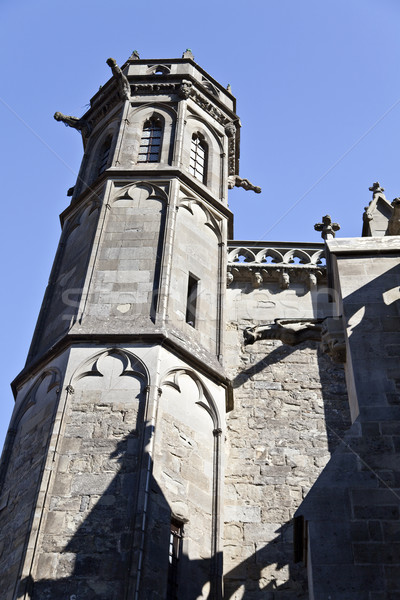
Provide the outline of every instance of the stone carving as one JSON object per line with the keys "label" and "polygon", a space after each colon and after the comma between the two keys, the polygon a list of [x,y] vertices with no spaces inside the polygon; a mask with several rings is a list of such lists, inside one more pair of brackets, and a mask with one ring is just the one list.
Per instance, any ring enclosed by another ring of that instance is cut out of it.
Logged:
{"label": "stone carving", "polygon": [[380,196],[386,201],[386,198],[384,192],[384,188],[380,186],[379,182],[374,182],[372,186],[368,188],[372,193],[372,199],[369,206],[365,207],[363,215],[363,220],[367,222],[373,220],[373,212],[376,207],[377,202]]}
{"label": "stone carving", "polygon": [[83,119],[72,116],[65,115],[59,111],[54,114],[54,120],[63,122],[65,125],[78,130],[82,132],[84,135],[89,136],[92,128],[91,123]]}
{"label": "stone carving", "polygon": [[202,83],[205,88],[212,94],[217,97],[219,97],[219,92],[215,86],[204,77],[202,77]]}
{"label": "stone carving", "polygon": [[228,175],[233,176],[235,175],[236,167],[236,146],[235,137],[231,137],[228,141]]}
{"label": "stone carving", "polygon": [[331,317],[325,319],[322,324],[321,339],[321,349],[330,356],[333,362],[338,363],[346,363],[346,349],[343,322],[342,317]]}
{"label": "stone carving", "polygon": [[130,87],[129,82],[127,78],[123,73],[121,69],[113,58],[108,58],[106,62],[111,69],[117,84],[118,90],[119,95],[122,100],[128,100],[130,97]]}
{"label": "stone carving", "polygon": [[192,83],[189,81],[184,80],[180,86],[178,90],[178,94],[181,98],[186,99],[191,95],[192,91]]}
{"label": "stone carving", "polygon": [[268,339],[279,339],[285,344],[292,346],[299,344],[305,341],[321,341],[322,323],[324,319],[309,319],[275,319],[273,323],[268,324],[245,329],[243,333],[246,346],[254,343],[259,340]]}
{"label": "stone carving", "polygon": [[255,271],[253,275],[253,286],[258,289],[263,282],[263,278],[260,272],[259,271]]}
{"label": "stone carving", "polygon": [[246,190],[246,191],[251,190],[255,192],[256,193],[261,193],[261,188],[257,186],[255,186],[247,179],[242,178],[237,175],[230,175],[228,178],[228,187],[229,189],[233,189],[235,187],[240,187]]}
{"label": "stone carving", "polygon": [[225,127],[225,132],[228,138],[231,138],[235,136],[236,132],[236,127],[234,123],[235,122],[229,122]]}
{"label": "stone carving", "polygon": [[284,270],[278,269],[279,277],[279,285],[281,289],[288,289],[290,285],[290,277],[288,272]]}
{"label": "stone carving", "polygon": [[129,59],[130,60],[138,60],[140,59],[139,52],[136,50],[134,50],[131,55]]}
{"label": "stone carving", "polygon": [[321,237],[325,240],[331,239],[335,237],[335,232],[340,229],[340,225],[337,223],[333,223],[329,215],[325,215],[322,219],[322,223],[318,223],[314,225],[314,229],[321,232]]}
{"label": "stone carving", "polygon": [[400,235],[400,198],[395,198],[391,204],[393,208],[393,212],[389,220],[387,229],[385,235],[390,236],[396,235]]}
{"label": "stone carving", "polygon": [[159,92],[160,93],[173,93],[178,89],[179,94],[179,89],[178,84],[170,83],[157,83],[155,84],[147,83],[145,84],[140,84],[132,85],[131,88],[132,93],[141,93],[146,94],[150,93],[151,94]]}
{"label": "stone carving", "polygon": [[254,344],[256,341],[266,339],[278,339],[287,345],[294,346],[306,341],[317,341],[321,342],[321,349],[330,356],[333,362],[338,363],[344,363],[346,360],[346,351],[344,331],[342,317],[329,317],[324,319],[275,319],[274,323],[254,327],[245,329],[243,333],[245,345]]}

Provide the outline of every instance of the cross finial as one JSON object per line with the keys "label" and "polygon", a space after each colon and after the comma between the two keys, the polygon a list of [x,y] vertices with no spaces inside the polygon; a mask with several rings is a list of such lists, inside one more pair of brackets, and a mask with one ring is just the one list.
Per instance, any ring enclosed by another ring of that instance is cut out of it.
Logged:
{"label": "cross finial", "polygon": [[332,223],[331,217],[329,215],[325,215],[322,219],[322,223],[318,223],[314,225],[314,229],[321,232],[321,236],[324,240],[331,239],[335,237],[335,232],[340,229],[340,225],[337,223]]}
{"label": "cross finial", "polygon": [[369,190],[373,192],[373,197],[376,193],[377,194],[384,192],[384,188],[380,186],[380,183],[378,182],[374,182],[370,188],[369,186]]}

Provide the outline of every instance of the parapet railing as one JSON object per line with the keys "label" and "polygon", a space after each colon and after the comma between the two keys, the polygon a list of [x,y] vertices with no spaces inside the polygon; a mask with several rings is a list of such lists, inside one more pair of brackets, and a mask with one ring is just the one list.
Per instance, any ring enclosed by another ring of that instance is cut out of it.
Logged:
{"label": "parapet railing", "polygon": [[266,280],[277,279],[282,289],[288,288],[291,280],[302,280],[308,283],[308,288],[316,285],[318,279],[324,279],[326,275],[325,245],[321,243],[261,242],[237,240],[228,242],[228,285],[235,279],[245,280],[250,278],[254,286],[258,287]]}

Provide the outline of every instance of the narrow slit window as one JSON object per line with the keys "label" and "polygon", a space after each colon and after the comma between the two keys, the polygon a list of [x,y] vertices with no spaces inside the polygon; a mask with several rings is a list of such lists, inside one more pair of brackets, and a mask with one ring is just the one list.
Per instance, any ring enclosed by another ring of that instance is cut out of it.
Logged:
{"label": "narrow slit window", "polygon": [[143,129],[140,145],[138,158],[138,162],[159,162],[160,160],[162,135],[162,128],[161,121],[155,118],[151,118],[145,122]]}
{"label": "narrow slit window", "polygon": [[186,322],[193,327],[197,326],[196,325],[196,312],[197,304],[198,288],[199,280],[195,277],[189,273],[188,284],[187,296],[186,311]]}
{"label": "narrow slit window", "polygon": [[190,159],[189,170],[191,174],[196,178],[206,184],[207,170],[207,160],[208,148],[206,143],[200,134],[193,134],[191,144]]}
{"label": "narrow slit window", "polygon": [[102,146],[101,151],[99,156],[98,169],[97,175],[99,175],[104,172],[107,168],[108,167],[111,149],[112,138],[110,137],[109,137]]}
{"label": "narrow slit window", "polygon": [[173,519],[171,521],[170,533],[169,548],[168,586],[167,591],[167,600],[177,600],[178,584],[178,579],[179,561],[181,556],[182,550],[183,524],[177,520]]}

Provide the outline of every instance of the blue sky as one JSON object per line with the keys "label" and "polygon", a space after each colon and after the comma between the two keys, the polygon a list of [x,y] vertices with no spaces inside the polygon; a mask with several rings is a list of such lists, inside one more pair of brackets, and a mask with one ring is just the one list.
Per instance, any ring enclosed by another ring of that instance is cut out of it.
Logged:
{"label": "blue sky", "polygon": [[0,100],[3,227],[1,242],[3,279],[0,425],[0,444],[5,434],[13,403],[9,383],[23,367],[60,234],[58,215],[67,205],[66,190],[74,184],[83,151],[79,134],[52,120],[55,110],[78,116],[84,113],[90,98],[111,75],[105,60],[111,55],[120,65],[137,48],[142,58],[177,58],[190,46],[198,63],[224,86],[230,82],[242,123],[240,173],[264,190],[260,195],[238,189],[231,192],[230,208],[235,212],[235,239],[320,241],[312,226],[327,212],[342,226],[339,236],[359,236],[362,224],[361,215],[370,198],[369,186],[378,179],[385,188],[389,200],[400,194],[399,146],[400,120],[400,47],[398,36],[400,21],[400,4],[395,0],[268,0],[184,2],[180,0],[143,2],[116,0],[112,6],[102,0],[79,2],[3,0],[0,10],[2,73]]}

